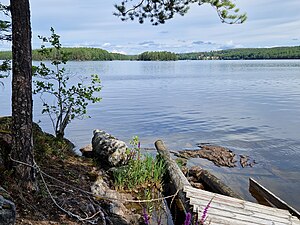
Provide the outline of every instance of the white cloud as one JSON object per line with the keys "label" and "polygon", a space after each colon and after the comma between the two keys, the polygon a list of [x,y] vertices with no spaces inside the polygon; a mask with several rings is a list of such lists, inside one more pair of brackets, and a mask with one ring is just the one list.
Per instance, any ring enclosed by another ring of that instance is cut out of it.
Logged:
{"label": "white cloud", "polygon": [[117,53],[126,55],[127,53],[125,51],[121,51],[114,49],[110,52],[115,53]]}
{"label": "white cloud", "polygon": [[111,45],[111,43],[105,43],[101,46],[106,47],[112,46]]}

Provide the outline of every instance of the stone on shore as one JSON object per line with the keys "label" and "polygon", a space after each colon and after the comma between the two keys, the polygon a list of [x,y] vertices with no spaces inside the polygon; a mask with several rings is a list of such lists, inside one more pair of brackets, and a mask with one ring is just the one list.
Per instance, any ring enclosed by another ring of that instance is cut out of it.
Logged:
{"label": "stone on shore", "polygon": [[80,149],[81,154],[82,152],[82,156],[89,158],[93,158],[94,154],[93,153],[93,149],[92,144],[89,144],[81,148]]}
{"label": "stone on shore", "polygon": [[95,130],[92,142],[93,153],[96,158],[100,159],[103,163],[113,167],[117,166],[121,166],[127,164],[130,158],[129,154],[127,153],[128,149],[128,148],[125,142],[121,141],[109,134],[104,131],[100,130]]}
{"label": "stone on shore", "polygon": [[10,225],[15,224],[16,216],[16,210],[15,205],[12,201],[10,197],[6,191],[1,187],[0,188],[0,224]]}

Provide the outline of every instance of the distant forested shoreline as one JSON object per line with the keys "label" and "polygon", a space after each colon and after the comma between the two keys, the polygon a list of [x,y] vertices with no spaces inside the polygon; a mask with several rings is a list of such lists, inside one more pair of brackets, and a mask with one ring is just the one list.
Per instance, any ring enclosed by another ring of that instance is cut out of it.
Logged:
{"label": "distant forested shoreline", "polygon": [[261,60],[266,59],[264,60],[271,59],[300,59],[300,46],[295,46],[293,47],[285,47],[263,48],[246,48],[232,49],[216,51],[204,52],[187,53],[179,54],[178,55],[179,60]]}
{"label": "distant forested shoreline", "polygon": [[[296,46],[292,47],[285,47],[263,48],[244,48],[224,50],[217,51],[203,52],[181,53],[175,53],[164,51],[152,51],[144,52],[138,55],[128,55],[117,53],[112,53],[102,49],[98,48],[86,48],[82,47],[74,48],[63,48],[64,53],[67,60],[72,61],[101,61],[124,60],[156,61],[164,61],[187,60],[251,60],[274,59],[300,59],[300,46]],[[33,51],[32,57],[34,61],[48,60],[55,57],[55,50],[53,49],[49,58],[45,58],[37,49]],[[11,51],[0,51],[0,60],[11,59]]]}

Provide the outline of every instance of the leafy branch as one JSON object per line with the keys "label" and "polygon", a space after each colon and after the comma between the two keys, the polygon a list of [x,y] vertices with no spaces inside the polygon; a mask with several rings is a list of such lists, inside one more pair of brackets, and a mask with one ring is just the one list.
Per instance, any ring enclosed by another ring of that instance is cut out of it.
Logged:
{"label": "leafy branch", "polygon": [[243,23],[247,18],[246,14],[239,14],[239,10],[234,3],[230,0],[137,0],[123,0],[120,4],[116,4],[115,7],[116,11],[113,15],[120,17],[122,21],[138,19],[139,23],[143,23],[148,18],[153,25],[157,25],[165,23],[165,21],[171,19],[177,14],[183,16],[187,13],[193,3],[198,5],[209,4],[215,9],[221,21],[221,22],[230,24],[239,23]]}
{"label": "leafy branch", "polygon": [[[84,85],[84,82],[87,78],[76,84],[72,85],[70,83],[70,77],[65,72],[65,68],[61,66],[67,63],[67,55],[63,52],[61,43],[60,42],[60,36],[56,34],[53,28],[51,28],[51,37],[38,36],[43,42],[39,53],[48,59],[53,50],[55,52],[54,56],[51,61],[51,69],[45,63],[41,62],[39,66],[34,68],[34,75],[38,78],[33,81],[35,86],[33,93],[38,94],[39,92],[43,105],[42,113],[48,114],[53,126],[56,136],[60,138],[64,138],[64,132],[67,126],[73,119],[77,118],[82,119],[87,113],[87,107],[90,101],[92,103],[100,102],[102,98],[93,95],[101,91],[101,82],[99,76],[95,74],[91,75],[90,81],[90,85]],[[46,94],[54,99],[55,104],[50,104]],[[46,43],[50,44],[53,48],[46,48]]]}

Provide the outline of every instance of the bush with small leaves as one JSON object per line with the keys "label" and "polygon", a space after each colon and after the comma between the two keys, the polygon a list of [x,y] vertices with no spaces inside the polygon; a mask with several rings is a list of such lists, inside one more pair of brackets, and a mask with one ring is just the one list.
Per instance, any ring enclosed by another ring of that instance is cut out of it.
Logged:
{"label": "bush with small leaves", "polygon": [[[101,98],[95,95],[101,91],[101,82],[99,76],[95,74],[91,75],[90,84],[86,85],[82,82],[87,81],[87,77],[77,84],[70,84],[70,76],[66,73],[65,68],[61,66],[67,63],[67,57],[62,48],[60,41],[60,36],[56,34],[53,28],[51,28],[51,35],[49,38],[40,36],[39,37],[44,43],[41,47],[40,53],[47,58],[53,50],[55,53],[51,61],[51,68],[47,66],[44,62],[41,62],[39,66],[34,68],[34,75],[36,78],[34,81],[35,88],[33,92],[35,94],[40,94],[40,99],[42,100],[43,106],[42,113],[48,114],[51,120],[55,133],[56,137],[63,138],[66,127],[74,118],[83,118],[87,113],[87,107],[90,101],[92,103],[100,102]],[[45,43],[50,43],[53,48],[46,48]],[[49,96],[53,99],[54,97],[54,103],[49,101]]]}

